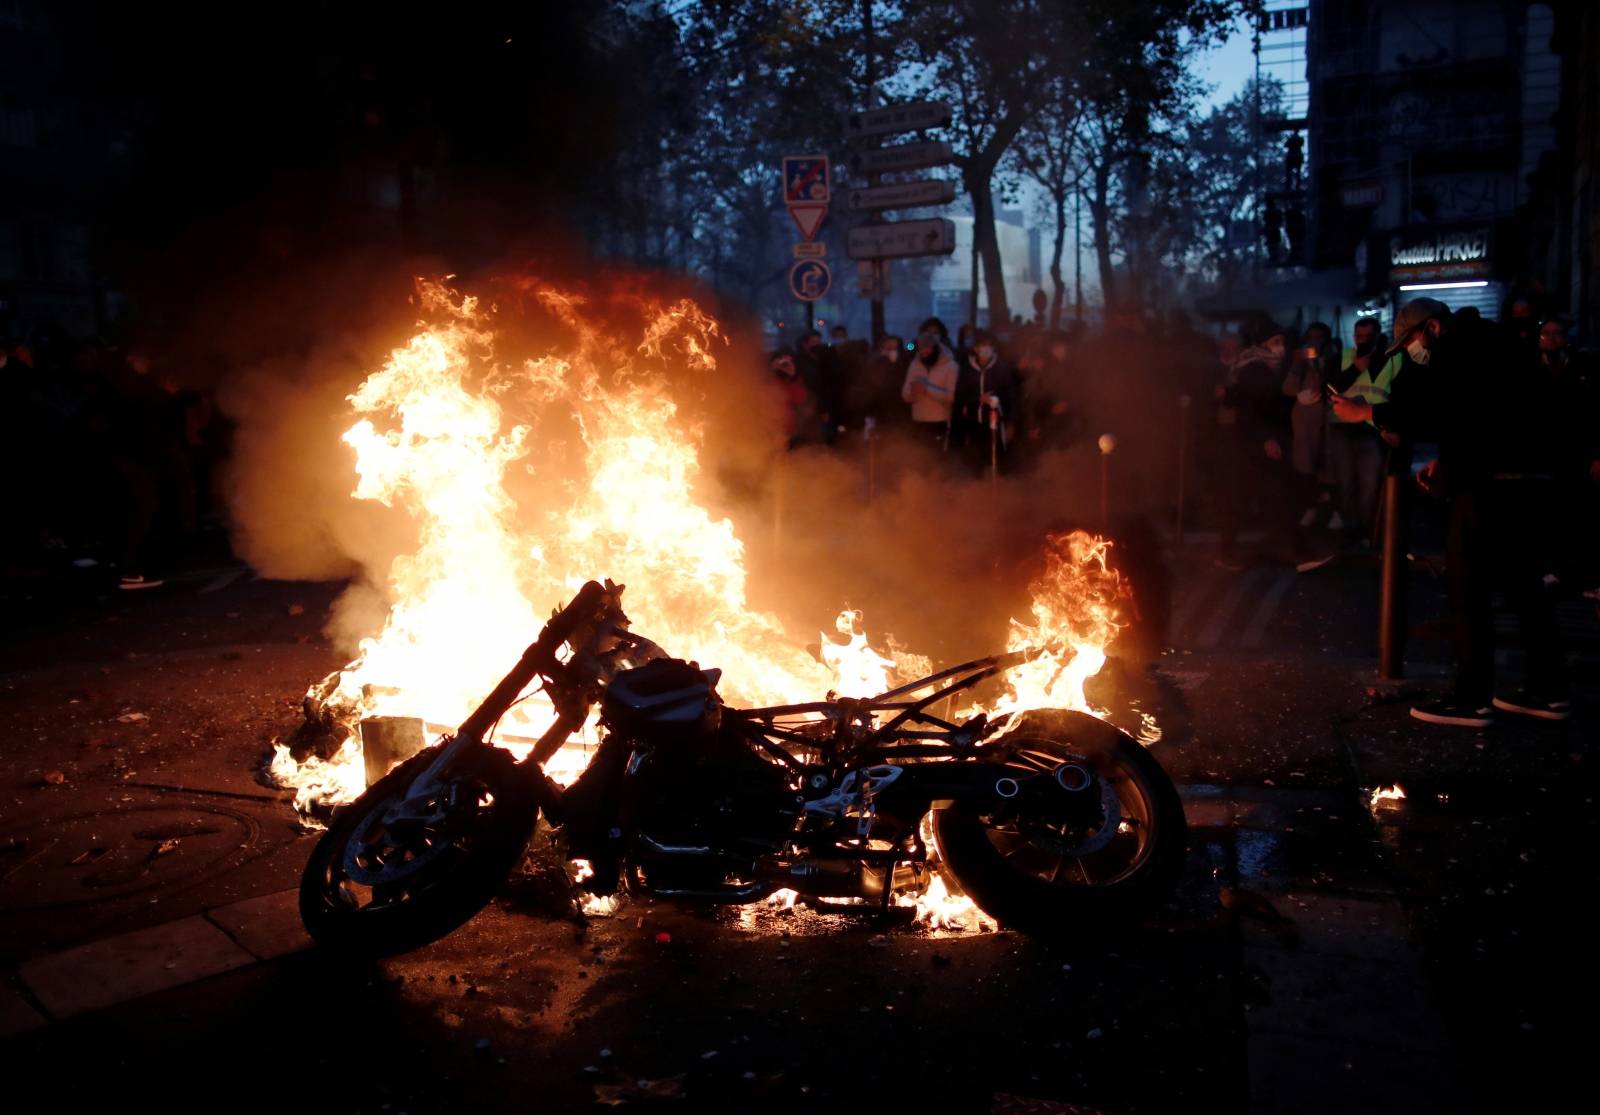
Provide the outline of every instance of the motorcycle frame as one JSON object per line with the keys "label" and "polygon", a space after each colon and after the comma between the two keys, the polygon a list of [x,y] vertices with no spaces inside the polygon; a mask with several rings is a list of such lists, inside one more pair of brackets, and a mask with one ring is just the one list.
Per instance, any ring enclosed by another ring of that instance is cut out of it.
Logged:
{"label": "motorcycle frame", "polygon": [[[837,697],[821,701],[747,709],[723,708],[724,721],[734,721],[748,741],[797,775],[808,767],[789,747],[802,747],[827,759],[835,778],[886,760],[906,763],[892,793],[878,795],[917,813],[981,796],[1012,796],[1000,791],[1003,782],[1019,785],[987,763],[934,761],[985,757],[981,743],[999,727],[984,714],[959,725],[929,711],[934,705],[1043,654],[1047,648],[1037,647],[976,658],[912,681],[870,698]],[[488,745],[495,724],[537,677],[542,677],[559,715],[518,766],[530,773],[538,806],[555,819],[563,817],[565,792],[541,768],[586,721],[597,698],[596,677],[585,676],[583,668],[646,641],[630,634],[619,605],[622,587],[588,582],[567,608],[556,614],[514,667],[458,729],[408,788],[407,800],[390,811],[397,815],[441,789],[443,776],[466,751]],[[859,847],[820,852],[820,856],[891,865],[907,858],[902,849],[870,849],[863,838]],[[623,647],[597,651],[602,635],[619,636]],[[570,639],[575,654],[565,663],[556,658],[555,650]],[[831,723],[832,732],[821,736],[814,729]],[[891,713],[880,725],[875,715]],[[731,900],[750,900],[756,893]]]}

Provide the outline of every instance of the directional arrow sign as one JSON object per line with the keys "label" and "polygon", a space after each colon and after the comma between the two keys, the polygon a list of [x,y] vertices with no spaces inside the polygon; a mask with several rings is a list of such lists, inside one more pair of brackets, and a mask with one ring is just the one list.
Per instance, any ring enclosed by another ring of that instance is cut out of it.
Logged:
{"label": "directional arrow sign", "polygon": [[939,205],[951,202],[955,194],[954,184],[948,180],[928,179],[853,190],[849,192],[849,207],[858,211],[884,210]]}
{"label": "directional arrow sign", "polygon": [[949,125],[951,118],[951,109],[948,103],[940,101],[906,103],[845,115],[844,130],[848,138],[876,136]]}
{"label": "directional arrow sign", "polygon": [[944,218],[928,219],[859,226],[849,231],[847,242],[847,256],[854,260],[900,258],[951,254],[955,248],[955,227],[952,221]]}
{"label": "directional arrow sign", "polygon": [[789,282],[792,292],[797,299],[804,301],[817,301],[826,294],[831,284],[831,270],[821,260],[801,260],[793,264],[789,273]]}
{"label": "directional arrow sign", "polygon": [[850,167],[855,173],[870,174],[892,171],[912,170],[941,165],[951,162],[952,154],[950,146],[946,141],[905,144],[859,152],[850,157]]}

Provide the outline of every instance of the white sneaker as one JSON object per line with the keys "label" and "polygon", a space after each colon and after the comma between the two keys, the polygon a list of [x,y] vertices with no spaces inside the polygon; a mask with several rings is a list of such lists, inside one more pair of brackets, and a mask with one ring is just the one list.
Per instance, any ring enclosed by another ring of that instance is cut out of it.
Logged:
{"label": "white sneaker", "polygon": [[157,578],[148,578],[138,575],[125,575],[120,578],[119,589],[133,591],[158,587],[164,584],[164,580]]}
{"label": "white sneaker", "polygon": [[1336,509],[1331,515],[1328,524],[1329,531],[1338,531],[1343,529],[1344,525],[1342,517]]}

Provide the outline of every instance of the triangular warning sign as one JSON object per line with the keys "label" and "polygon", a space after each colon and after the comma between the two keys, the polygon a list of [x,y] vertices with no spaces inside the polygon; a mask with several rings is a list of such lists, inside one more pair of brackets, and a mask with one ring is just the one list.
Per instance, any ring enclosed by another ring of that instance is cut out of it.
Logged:
{"label": "triangular warning sign", "polygon": [[828,205],[819,203],[809,203],[805,204],[790,204],[788,210],[803,239],[808,242],[813,240],[828,210]]}

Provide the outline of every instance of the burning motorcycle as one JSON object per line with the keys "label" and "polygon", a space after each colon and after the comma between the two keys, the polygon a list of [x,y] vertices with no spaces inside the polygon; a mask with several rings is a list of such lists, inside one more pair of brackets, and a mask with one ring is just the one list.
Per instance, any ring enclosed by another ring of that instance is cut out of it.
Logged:
{"label": "burning motorcycle", "polygon": [[[720,671],[677,659],[629,629],[618,584],[586,583],[457,732],[397,766],[336,815],[307,862],[298,899],[305,926],[318,943],[382,956],[416,949],[464,924],[499,891],[532,838],[539,814],[559,828],[570,857],[591,863],[583,886],[596,894],[636,893],[721,903],[758,902],[779,889],[886,909],[930,883],[930,842],[950,877],[998,923],[1037,935],[1084,931],[1146,912],[1170,891],[1182,869],[1187,838],[1183,809],[1171,780],[1142,746],[1112,725],[1079,711],[1041,710],[955,722],[934,713],[942,701],[1041,654],[1031,649],[973,660],[866,699],[843,698],[749,710],[727,707],[716,694]],[[554,703],[558,717],[521,763],[489,742],[500,719],[537,678]],[[563,789],[542,768],[585,722],[598,702],[603,739],[583,774]]]}

